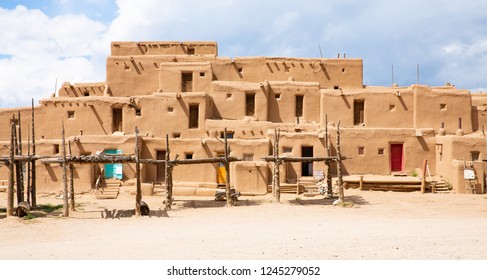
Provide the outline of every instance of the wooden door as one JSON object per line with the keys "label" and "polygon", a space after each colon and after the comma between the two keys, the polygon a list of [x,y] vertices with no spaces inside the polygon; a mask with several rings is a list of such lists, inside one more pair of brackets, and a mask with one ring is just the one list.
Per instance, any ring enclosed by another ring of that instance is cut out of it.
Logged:
{"label": "wooden door", "polygon": [[[156,177],[156,181],[161,182],[165,182],[166,164],[164,163],[160,163],[162,164],[157,164]],[[165,160],[166,155],[166,151],[157,151],[156,158],[158,160]]]}
{"label": "wooden door", "polygon": [[403,144],[391,144],[390,147],[390,156],[391,172],[398,172],[403,171]]}

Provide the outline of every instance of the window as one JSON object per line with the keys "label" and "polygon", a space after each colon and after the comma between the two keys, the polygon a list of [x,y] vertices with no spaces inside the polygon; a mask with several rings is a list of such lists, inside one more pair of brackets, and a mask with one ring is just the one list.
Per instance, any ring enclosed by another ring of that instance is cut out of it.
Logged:
{"label": "window", "polygon": [[447,108],[446,104],[440,104],[440,109],[441,111],[445,111]]}
{"label": "window", "polygon": [[168,107],[167,108],[168,113],[169,112],[173,112],[174,111],[174,107],[170,106]]}
{"label": "window", "polygon": [[302,117],[303,115],[303,104],[304,96],[302,95],[296,95],[295,106],[295,116],[298,117]]}
{"label": "window", "polygon": [[88,95],[89,97],[89,92],[88,91],[84,91],[83,94],[83,96],[87,97]]}
{"label": "window", "polygon": [[[228,138],[226,139],[233,139],[234,137],[234,132],[232,131],[227,131],[226,137]],[[220,138],[223,139],[225,138],[225,134],[223,130],[221,133],[220,131]]]}
{"label": "window", "polygon": [[246,93],[246,116],[254,116],[255,114],[255,93]]}
{"label": "window", "polygon": [[173,133],[173,138],[180,138],[181,137],[181,133]]}
{"label": "window", "polygon": [[293,149],[291,148],[293,147],[283,147],[283,153],[286,154],[291,154]]}
{"label": "window", "polygon": [[253,161],[254,154],[250,153],[244,153],[243,156],[243,161]]}
{"label": "window", "polygon": [[338,85],[335,85],[334,88],[334,90],[339,90],[340,89]]}
{"label": "window", "polygon": [[364,155],[365,153],[365,147],[358,147],[358,154],[360,155]]}
{"label": "window", "polygon": [[200,72],[200,77],[205,77],[205,72]]}
{"label": "window", "polygon": [[193,91],[192,86],[193,88],[193,76],[192,72],[188,72],[186,73],[182,73],[182,80],[181,91],[184,92],[191,92]]}
{"label": "window", "polygon": [[118,132],[122,132],[123,124],[123,119],[122,108],[113,108],[112,113],[112,128],[113,132],[120,131]]}
{"label": "window", "polygon": [[185,159],[193,159],[193,153],[185,153]]}
{"label": "window", "polygon": [[390,105],[390,108],[389,108],[391,112],[395,111],[395,107],[397,106],[393,105]]}
{"label": "window", "polygon": [[60,145],[58,144],[54,144],[53,147],[53,153],[55,154],[59,154],[60,150],[59,151]]}
{"label": "window", "polygon": [[135,115],[137,116],[141,116],[141,109],[135,109]]}
{"label": "window", "polygon": [[190,55],[194,55],[195,53],[195,48],[193,47],[188,47],[187,50],[187,54]]}
{"label": "window", "polygon": [[232,93],[227,93],[227,99],[231,99],[232,97]]}
{"label": "window", "polygon": [[364,125],[364,100],[354,100],[354,125]]}
{"label": "window", "polygon": [[471,151],[471,160],[474,161],[478,161],[480,158],[480,152],[478,151]]}
{"label": "window", "polygon": [[67,114],[68,119],[73,119],[75,116],[75,112],[73,111],[68,111]]}
{"label": "window", "polygon": [[378,155],[384,155],[384,148],[379,148],[378,151]]}
{"label": "window", "polygon": [[189,128],[198,128],[199,118],[199,105],[197,104],[193,104],[195,105],[190,105],[189,112]]}
{"label": "window", "polygon": [[281,95],[280,93],[276,93],[275,95],[275,99],[280,99]]}

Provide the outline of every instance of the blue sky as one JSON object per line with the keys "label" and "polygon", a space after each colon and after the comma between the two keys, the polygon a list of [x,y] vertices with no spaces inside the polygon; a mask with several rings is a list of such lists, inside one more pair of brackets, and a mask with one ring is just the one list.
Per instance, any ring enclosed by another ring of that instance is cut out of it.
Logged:
{"label": "blue sky", "polygon": [[369,85],[391,85],[391,65],[394,65],[395,82],[402,86],[416,83],[416,65],[420,63],[420,83],[435,86],[449,82],[460,88],[487,91],[487,1],[479,0],[410,0],[406,1],[378,0],[361,1],[357,0],[287,0],[249,0],[245,1],[229,0],[184,0],[69,0],[21,1],[0,0],[0,83],[0,107],[28,106],[32,97],[36,100],[46,98],[65,81],[78,82],[103,81],[105,77],[105,63],[110,41],[119,40],[141,41],[148,40],[213,40],[218,42],[220,56],[274,56],[319,57],[321,48],[324,57],[336,57],[338,53],[364,60],[364,84]]}

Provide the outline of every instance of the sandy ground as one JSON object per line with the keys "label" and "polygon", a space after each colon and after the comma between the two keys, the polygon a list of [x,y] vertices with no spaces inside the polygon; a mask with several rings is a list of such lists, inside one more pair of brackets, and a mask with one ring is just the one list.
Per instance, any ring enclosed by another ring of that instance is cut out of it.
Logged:
{"label": "sandy ground", "polygon": [[[134,196],[122,193],[116,200],[97,200],[90,194],[76,196],[79,211],[71,212],[71,218],[59,218],[62,208],[49,216],[27,220],[16,218],[6,218],[5,213],[0,213],[0,259],[165,259],[231,259],[326,259],[487,259],[487,195],[427,194],[346,190],[346,199],[355,205],[349,209],[331,205],[334,201],[321,196],[309,197],[293,195],[282,195],[282,204],[273,204],[271,196],[241,197],[237,207],[224,207],[225,202],[214,201],[212,197],[177,197],[172,211],[166,212],[161,210],[163,198],[159,196],[143,197],[151,209],[151,216],[139,217],[133,216]],[[62,200],[52,195],[38,198],[38,204],[62,204]],[[0,208],[6,207],[6,193],[0,193]]]}

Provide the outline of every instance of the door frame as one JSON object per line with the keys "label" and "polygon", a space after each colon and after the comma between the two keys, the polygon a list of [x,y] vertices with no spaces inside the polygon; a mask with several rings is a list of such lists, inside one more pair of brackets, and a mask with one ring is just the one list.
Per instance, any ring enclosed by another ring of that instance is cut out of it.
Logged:
{"label": "door frame", "polygon": [[[404,143],[402,142],[392,142],[390,143],[389,144],[389,163],[390,171],[391,173],[400,172],[404,172],[405,168],[405,154]],[[393,146],[398,146],[400,145],[401,147],[401,160],[400,158],[401,163],[400,170],[393,170]]]}

